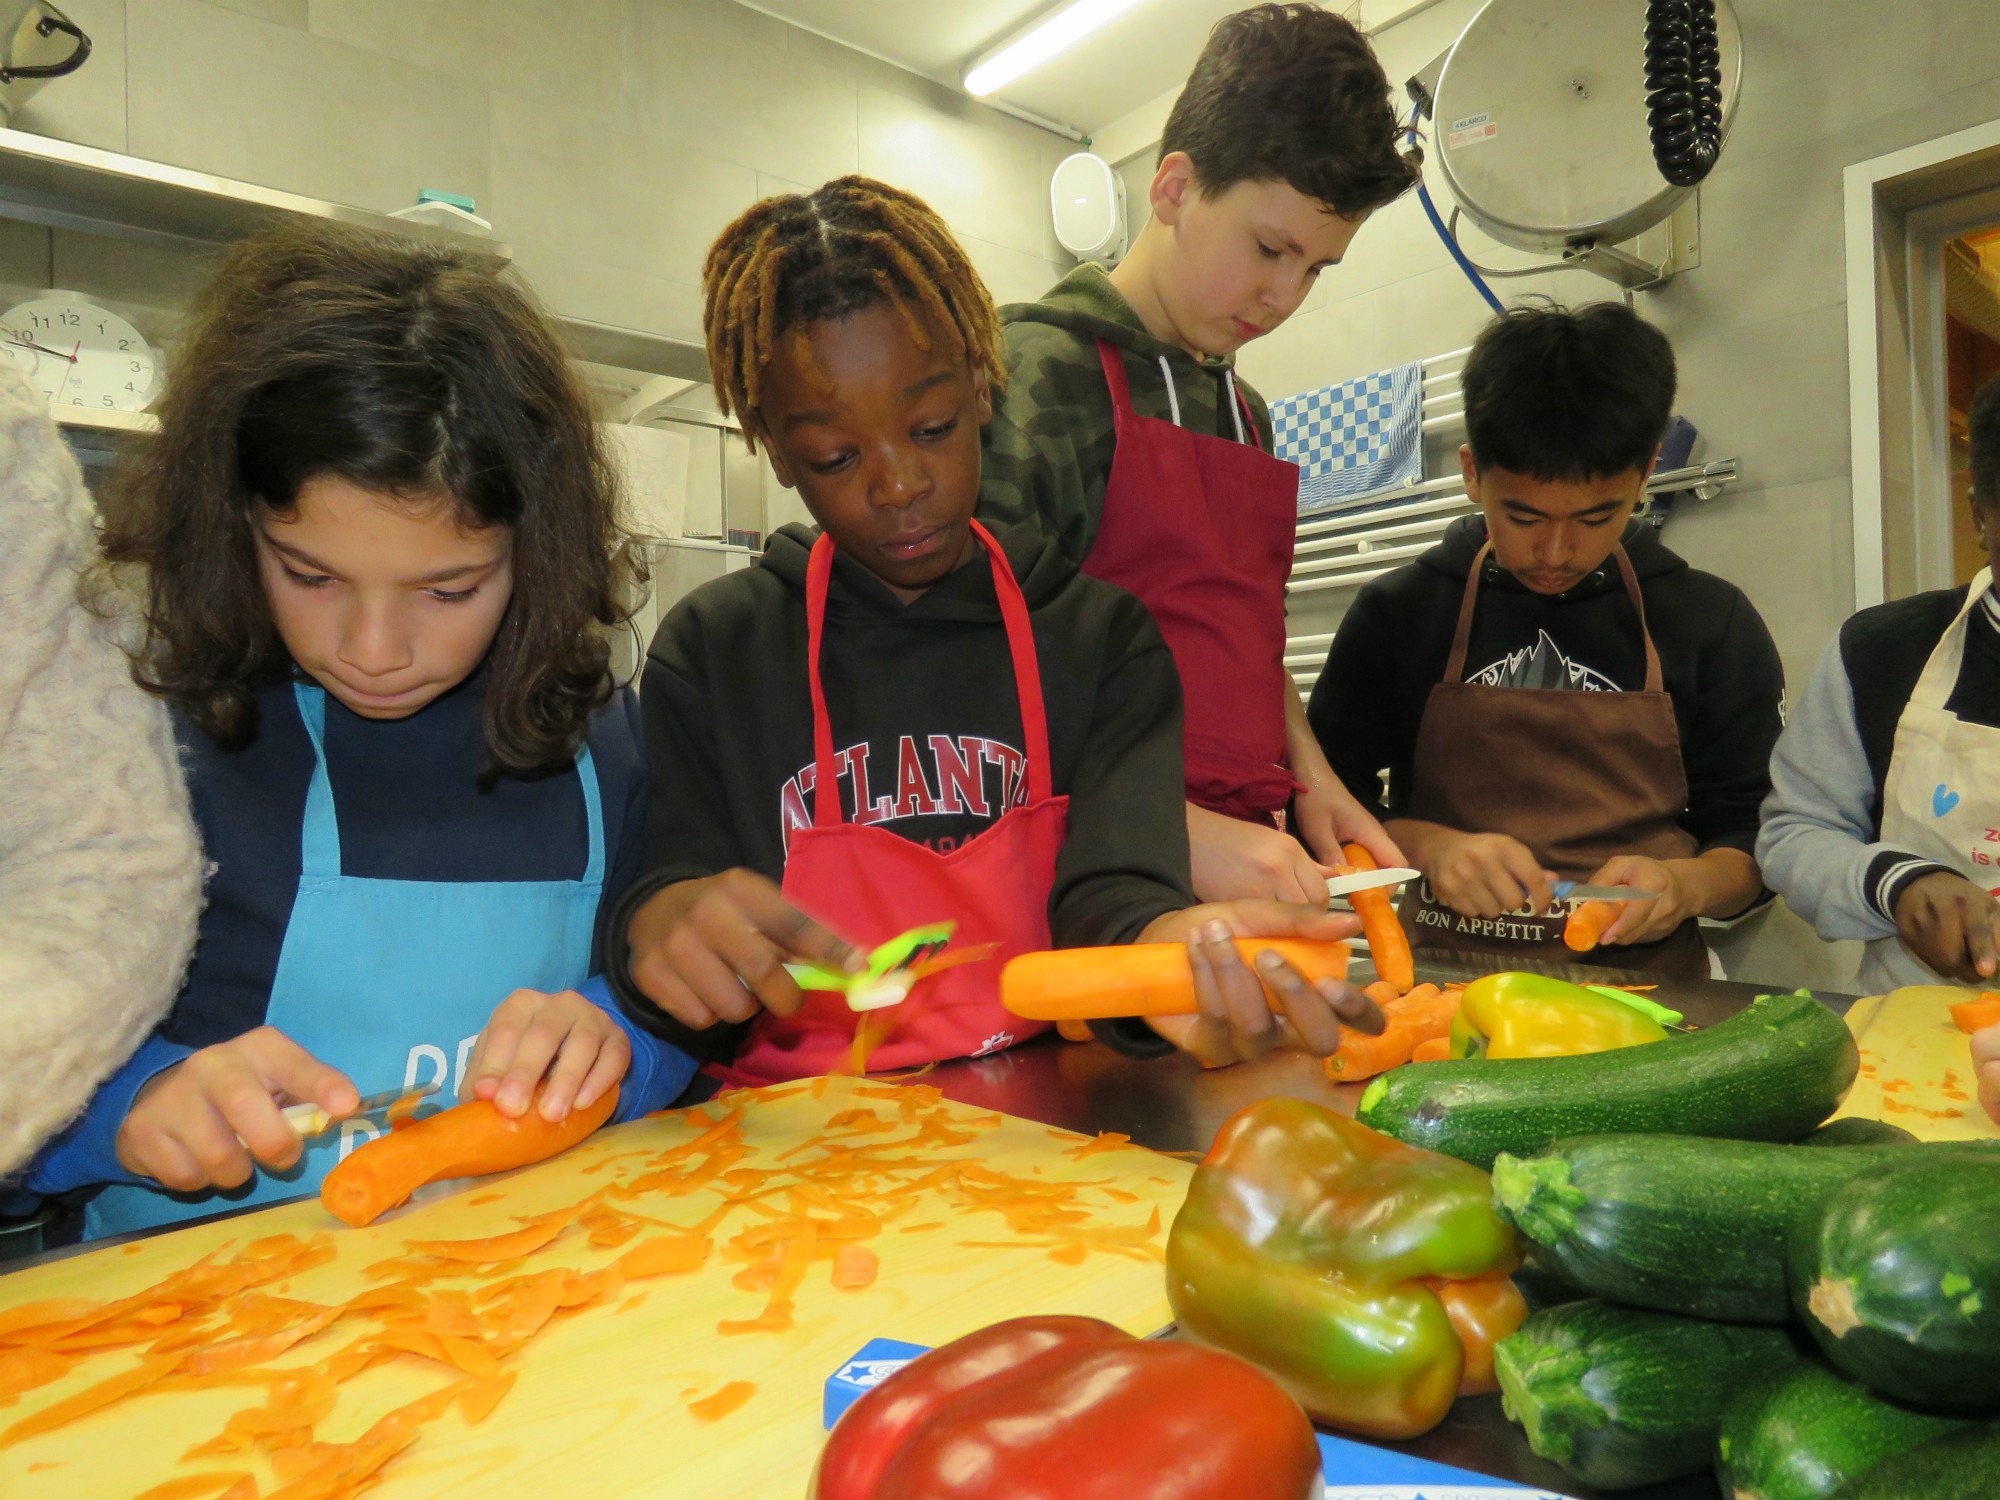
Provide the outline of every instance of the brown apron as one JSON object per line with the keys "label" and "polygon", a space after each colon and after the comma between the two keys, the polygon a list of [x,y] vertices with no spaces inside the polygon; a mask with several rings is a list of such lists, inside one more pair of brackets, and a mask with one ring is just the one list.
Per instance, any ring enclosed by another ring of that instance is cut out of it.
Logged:
{"label": "brown apron", "polygon": [[[1526,845],[1545,868],[1566,879],[1587,880],[1612,855],[1633,854],[1664,860],[1693,856],[1696,841],[1677,821],[1687,806],[1687,784],[1671,697],[1663,690],[1659,657],[1647,627],[1639,584],[1622,545],[1613,551],[1638,618],[1645,647],[1646,675],[1642,692],[1615,692],[1490,687],[1462,680],[1484,563],[1492,550],[1489,540],[1470,567],[1445,676],[1431,689],[1417,735],[1408,817],[1462,830],[1510,835]],[[1603,947],[1579,956],[1562,944],[1563,906],[1540,916],[1527,909],[1492,919],[1467,917],[1435,901],[1427,879],[1405,893],[1400,913],[1415,946],[1707,977],[1710,967],[1694,918],[1654,943]]]}

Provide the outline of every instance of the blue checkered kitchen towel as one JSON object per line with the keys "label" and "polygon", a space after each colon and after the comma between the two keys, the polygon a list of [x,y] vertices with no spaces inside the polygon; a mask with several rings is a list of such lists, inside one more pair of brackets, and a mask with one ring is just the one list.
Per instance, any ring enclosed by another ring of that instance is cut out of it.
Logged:
{"label": "blue checkered kitchen towel", "polygon": [[1300,465],[1299,513],[1305,515],[1364,507],[1376,493],[1414,483],[1422,479],[1422,372],[1415,362],[1271,402],[1276,455]]}

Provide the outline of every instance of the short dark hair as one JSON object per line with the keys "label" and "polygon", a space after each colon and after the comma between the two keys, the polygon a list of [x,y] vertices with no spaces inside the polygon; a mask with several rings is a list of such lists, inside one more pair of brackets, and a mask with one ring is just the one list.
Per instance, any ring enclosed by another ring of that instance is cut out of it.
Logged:
{"label": "short dark hair", "polygon": [[1653,460],[1670,420],[1677,386],[1676,362],[1671,343],[1659,329],[1619,303],[1606,302],[1574,310],[1555,305],[1514,307],[1488,324],[1475,341],[1461,373],[1468,443],[1477,469],[1498,468],[1546,482],[1585,482],[1646,468]]}
{"label": "short dark hair", "polygon": [[1972,504],[1984,508],[2000,505],[2000,375],[1985,383],[1975,395],[1968,412]]}
{"label": "short dark hair", "polygon": [[1212,196],[1242,181],[1282,181],[1343,217],[1357,217],[1393,201],[1420,181],[1421,155],[1400,150],[1401,129],[1387,76],[1365,37],[1352,22],[1315,4],[1259,4],[1217,22],[1166,122],[1160,154],[1187,153],[1199,189]]}
{"label": "short dark hair", "polygon": [[416,501],[441,490],[467,527],[507,526],[512,534],[513,595],[488,653],[483,721],[491,762],[482,777],[550,771],[574,757],[594,708],[609,697],[608,641],[600,629],[626,618],[639,567],[616,518],[615,477],[592,424],[588,398],[540,304],[492,255],[326,223],[278,229],[238,244],[195,305],[158,408],[160,433],[117,478],[107,498],[103,550],[109,564],[144,568],[146,641],[134,665],[140,685],[174,702],[223,749],[241,749],[256,736],[258,691],[295,673],[260,579],[255,540],[258,511],[291,512],[306,482],[322,475]]}

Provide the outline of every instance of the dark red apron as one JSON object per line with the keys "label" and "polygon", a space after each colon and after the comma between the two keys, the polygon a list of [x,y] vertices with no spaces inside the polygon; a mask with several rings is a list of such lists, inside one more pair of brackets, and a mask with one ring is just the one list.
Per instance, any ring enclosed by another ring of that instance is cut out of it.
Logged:
{"label": "dark red apron", "polygon": [[[1416,741],[1408,817],[1466,831],[1510,835],[1528,847],[1543,867],[1564,878],[1586,881],[1612,855],[1633,854],[1662,860],[1690,857],[1696,841],[1680,824],[1688,793],[1672,700],[1666,691],[1636,575],[1621,545],[1614,552],[1644,640],[1646,672],[1643,692],[1497,688],[1462,680],[1488,541],[1471,564],[1445,674],[1430,691]],[[1400,910],[1414,946],[1708,977],[1708,957],[1693,918],[1659,941],[1574,953],[1560,940],[1566,909],[1543,915],[1524,910],[1492,919],[1466,917],[1435,900],[1427,880],[1406,891]]]}
{"label": "dark red apron", "polygon": [[[1008,638],[1023,727],[1027,801],[948,853],[939,853],[878,826],[852,824],[844,818],[834,746],[819,665],[834,546],[823,534],[815,544],[808,569],[809,671],[816,771],[813,825],[792,834],[782,885],[787,900],[865,950],[919,925],[955,920],[954,947],[998,944],[994,957],[927,978],[893,1013],[893,1031],[870,1056],[871,1068],[896,1069],[998,1050],[1047,1029],[1047,1024],[1022,1020],[1000,1006],[997,980],[1004,962],[1018,953],[1051,947],[1048,905],[1066,829],[1068,797],[1053,795],[1049,741],[1036,652],[1027,606],[1003,552],[988,532],[975,521],[972,528],[986,550]],[[848,1063],[858,1018],[839,995],[809,990],[803,1009],[790,1018],[759,1012],[731,1070],[715,1070],[734,1082],[771,1082],[824,1074]]]}
{"label": "dark red apron", "polygon": [[1097,536],[1082,571],[1129,590],[1148,606],[1178,665],[1184,696],[1187,799],[1213,811],[1248,821],[1272,823],[1298,787],[1288,768],[1284,694],[1295,691],[1285,668],[1284,588],[1291,569],[1297,522],[1298,468],[1261,451],[1245,400],[1235,393],[1248,437],[1239,443],[1134,413],[1121,350],[1100,339],[1097,346],[1113,405],[1117,441]]}

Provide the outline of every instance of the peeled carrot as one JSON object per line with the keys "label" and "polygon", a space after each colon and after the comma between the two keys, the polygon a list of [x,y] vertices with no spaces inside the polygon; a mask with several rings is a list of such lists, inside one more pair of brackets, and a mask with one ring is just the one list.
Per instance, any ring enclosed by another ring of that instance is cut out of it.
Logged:
{"label": "peeled carrot", "polygon": [[1591,900],[1582,902],[1571,911],[1565,922],[1563,937],[1565,945],[1573,951],[1586,952],[1595,948],[1618,917],[1623,903],[1607,901]]}
{"label": "peeled carrot", "polygon": [[[1132,1016],[1193,1014],[1197,1008],[1186,947],[1179,943],[1152,943],[1093,948],[1075,948],[1023,954],[1009,961],[1001,975],[1001,1003],[1012,1013],[1029,1019],[1059,1021]],[[1260,952],[1274,949],[1310,980],[1346,977],[1348,949],[1345,943],[1301,940],[1236,938],[1233,942],[1245,962],[1252,965]],[[1266,985],[1267,996],[1275,1008],[1279,1002]]]}
{"label": "peeled carrot", "polygon": [[1975,1000],[1952,1004],[1948,1009],[1958,1029],[1969,1034],[2000,1025],[2000,993],[1984,992]]}
{"label": "peeled carrot", "polygon": [[1449,1036],[1451,1022],[1458,1009],[1461,991],[1440,992],[1434,985],[1424,984],[1382,1006],[1386,1024],[1383,1033],[1373,1036],[1351,1027],[1343,1028],[1338,1050],[1324,1061],[1325,1072],[1334,1082],[1358,1082],[1411,1061],[1417,1047],[1428,1040]]}
{"label": "peeled carrot", "polygon": [[[1400,994],[1407,993],[1415,983],[1413,957],[1407,933],[1403,928],[1385,888],[1352,892],[1347,898],[1352,909],[1362,919],[1364,936],[1377,974]],[[1344,844],[1343,855],[1348,866],[1357,871],[1371,871],[1380,868],[1369,851],[1360,844]]]}
{"label": "peeled carrot", "polygon": [[418,1188],[432,1181],[493,1173],[542,1161],[582,1141],[604,1123],[616,1108],[618,1091],[614,1086],[587,1109],[572,1109],[560,1123],[546,1122],[533,1103],[519,1119],[508,1119],[487,1100],[469,1101],[361,1146],[329,1172],[322,1184],[322,1204],[345,1223],[360,1228],[407,1199]]}
{"label": "peeled carrot", "polygon": [[1430,1038],[1417,1045],[1412,1054],[1411,1061],[1416,1062],[1439,1061],[1448,1060],[1450,1056],[1450,1040],[1447,1036]]}

